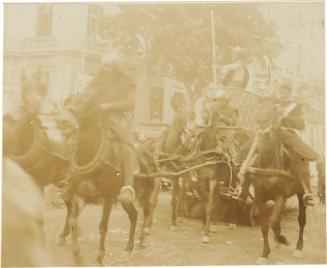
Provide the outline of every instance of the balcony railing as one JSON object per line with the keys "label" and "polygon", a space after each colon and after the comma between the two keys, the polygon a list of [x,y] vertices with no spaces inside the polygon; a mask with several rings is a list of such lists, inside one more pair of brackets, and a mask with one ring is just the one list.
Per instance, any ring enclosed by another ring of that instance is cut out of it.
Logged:
{"label": "balcony railing", "polygon": [[44,37],[33,37],[35,38],[30,38],[23,40],[6,40],[4,43],[4,52],[36,52],[43,51],[66,50],[85,50],[95,52],[103,53],[105,50],[105,46],[98,43],[98,41],[92,38],[87,38],[72,37],[66,38]]}
{"label": "balcony railing", "polygon": [[55,38],[51,37],[35,37],[37,38],[32,38],[22,41],[22,45],[24,49],[28,50],[41,49],[46,49],[55,48],[56,42]]}

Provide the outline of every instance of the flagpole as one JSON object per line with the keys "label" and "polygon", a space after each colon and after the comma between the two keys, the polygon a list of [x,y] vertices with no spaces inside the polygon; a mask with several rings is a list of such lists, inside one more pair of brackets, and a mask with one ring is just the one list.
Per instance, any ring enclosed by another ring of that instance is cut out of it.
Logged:
{"label": "flagpole", "polygon": [[211,23],[212,41],[212,56],[213,62],[212,60],[213,68],[213,79],[214,85],[217,85],[217,79],[216,62],[216,53],[215,36],[214,18],[214,14],[212,10],[210,11],[211,19]]}

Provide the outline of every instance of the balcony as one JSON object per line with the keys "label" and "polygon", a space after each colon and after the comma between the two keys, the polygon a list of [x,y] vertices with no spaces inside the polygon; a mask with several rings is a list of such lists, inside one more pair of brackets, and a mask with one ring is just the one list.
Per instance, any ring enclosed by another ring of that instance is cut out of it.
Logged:
{"label": "balcony", "polygon": [[42,52],[65,51],[69,50],[78,51],[83,51],[93,53],[103,53],[105,50],[105,43],[100,44],[98,41],[92,38],[87,38],[72,37],[66,38],[44,37],[35,37],[22,40],[5,40],[4,45],[4,53],[25,53]]}

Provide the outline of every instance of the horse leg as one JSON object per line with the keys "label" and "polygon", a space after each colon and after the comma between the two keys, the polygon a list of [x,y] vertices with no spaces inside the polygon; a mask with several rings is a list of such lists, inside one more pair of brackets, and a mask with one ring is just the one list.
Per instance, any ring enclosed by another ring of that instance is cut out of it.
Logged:
{"label": "horse leg", "polygon": [[149,202],[149,209],[148,213],[149,213],[147,217],[145,217],[144,232],[145,235],[147,235],[150,233],[154,215],[154,212],[158,202],[158,197],[160,189],[161,178],[159,177],[160,178],[155,178],[155,185],[153,190],[150,195]]}
{"label": "horse leg", "polygon": [[281,244],[286,245],[288,246],[289,244],[285,236],[281,234],[281,228],[280,223],[281,219],[281,215],[285,207],[285,205],[286,199],[283,197],[281,196],[276,198],[274,207],[272,211],[272,213],[270,221],[270,225],[272,229],[274,231],[275,239],[276,243],[277,241],[277,245]]}
{"label": "horse leg", "polygon": [[296,248],[293,253],[293,256],[296,257],[300,258],[302,257],[303,243],[303,235],[304,229],[306,222],[306,207],[304,203],[303,198],[304,193],[303,192],[297,194],[299,205],[299,211],[298,220],[300,229],[299,231],[299,235]]}
{"label": "horse leg", "polygon": [[177,204],[177,198],[179,191],[179,189],[178,178],[173,178],[172,187],[172,200],[171,198],[172,214],[170,230],[172,231],[176,231],[176,222],[177,216],[176,217],[177,210],[176,212]]}
{"label": "horse leg", "polygon": [[217,182],[215,179],[211,179],[213,180],[209,180],[209,197],[208,204],[206,207],[206,213],[204,229],[204,233],[201,239],[202,242],[205,243],[209,243],[210,241],[209,237],[210,229],[211,214],[213,206],[214,195],[215,189]]}
{"label": "horse leg", "polygon": [[105,253],[105,240],[108,228],[108,222],[112,207],[112,205],[113,203],[111,198],[105,200],[103,205],[103,209],[102,216],[99,226],[100,239],[99,250],[98,255],[96,260],[98,264],[102,265],[103,264],[103,260]]}
{"label": "horse leg", "polygon": [[71,217],[70,215],[69,223],[70,229],[71,227],[72,238],[73,254],[75,262],[79,267],[81,263],[81,259],[79,246],[78,239],[79,233],[78,218],[85,204],[85,201],[80,197],[74,196],[72,200]]}
{"label": "horse leg", "polygon": [[184,177],[179,177],[178,180],[178,185],[179,189],[177,197],[177,209],[176,207],[177,214],[177,218],[179,215],[180,223],[183,223],[185,218],[184,215],[184,210],[183,208],[184,204],[185,186],[185,181]]}
{"label": "horse leg", "polygon": [[209,194],[207,190],[207,181],[209,180],[203,179],[201,178],[199,181],[199,190],[201,199],[202,211],[202,219],[203,225],[205,228],[206,220],[206,212],[208,204],[209,196]]}
{"label": "horse leg", "polygon": [[138,228],[140,232],[139,237],[139,246],[140,248],[144,248],[145,235],[146,235],[145,231],[145,227],[148,221],[149,221],[149,216],[150,206],[147,202],[145,205],[144,203],[142,208],[138,210],[138,215],[142,215],[143,213],[143,219],[141,222],[139,219],[139,222],[140,228]]}
{"label": "horse leg", "polygon": [[230,208],[228,212],[228,218],[229,228],[233,230],[234,229],[236,229],[237,225],[237,217],[239,209],[237,201],[232,199],[230,202],[229,208]]}
{"label": "horse leg", "polygon": [[66,201],[66,200],[64,201],[67,211],[67,213],[65,221],[64,228],[62,232],[59,237],[57,244],[57,246],[63,246],[65,243],[65,238],[69,235],[70,231],[69,226],[69,221],[71,214],[72,209],[72,205],[70,201]]}
{"label": "horse leg", "polygon": [[130,222],[129,239],[125,250],[129,252],[130,252],[133,250],[134,246],[134,242],[136,229],[137,219],[137,211],[133,203],[127,203],[123,202],[121,203],[124,210],[125,210],[128,215]]}
{"label": "horse leg", "polygon": [[257,260],[256,264],[268,264],[268,256],[270,252],[269,241],[268,242],[269,223],[269,209],[265,206],[266,205],[261,203],[259,207],[260,215],[260,225],[264,243],[263,248],[262,254],[261,255]]}

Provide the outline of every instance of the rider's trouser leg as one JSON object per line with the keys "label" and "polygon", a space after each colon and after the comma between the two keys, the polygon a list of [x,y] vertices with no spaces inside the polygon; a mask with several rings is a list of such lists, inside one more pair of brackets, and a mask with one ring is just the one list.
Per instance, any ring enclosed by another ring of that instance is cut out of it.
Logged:
{"label": "rider's trouser leg", "polygon": [[[288,129],[280,129],[278,132],[281,141],[284,146],[291,151],[295,152],[298,157],[292,157],[292,162],[293,170],[298,172],[299,176],[298,176],[301,181],[302,185],[304,186],[304,190],[308,200],[311,201],[308,203],[313,203],[313,199],[311,195],[310,179],[309,168],[309,161],[316,161],[318,164],[321,160],[320,157],[310,146],[303,142],[296,132]],[[300,169],[303,172],[299,172]]]}
{"label": "rider's trouser leg", "polygon": [[319,161],[320,162],[317,162],[318,180],[318,194],[319,196],[324,195],[325,191],[325,163],[323,161]]}
{"label": "rider's trouser leg", "polygon": [[[123,169],[124,186],[122,189],[121,196],[121,200],[122,198],[127,201],[134,201],[135,197],[135,194],[133,186],[134,186],[134,178],[137,167],[136,160],[136,155],[133,147],[129,144],[123,143],[125,144],[121,144],[121,161]],[[123,191],[125,191],[124,195]]]}
{"label": "rider's trouser leg", "polygon": [[295,171],[296,177],[298,177],[301,181],[304,188],[305,193],[311,193],[310,176],[309,161],[306,160],[298,156],[295,156],[292,160],[292,170]]}

